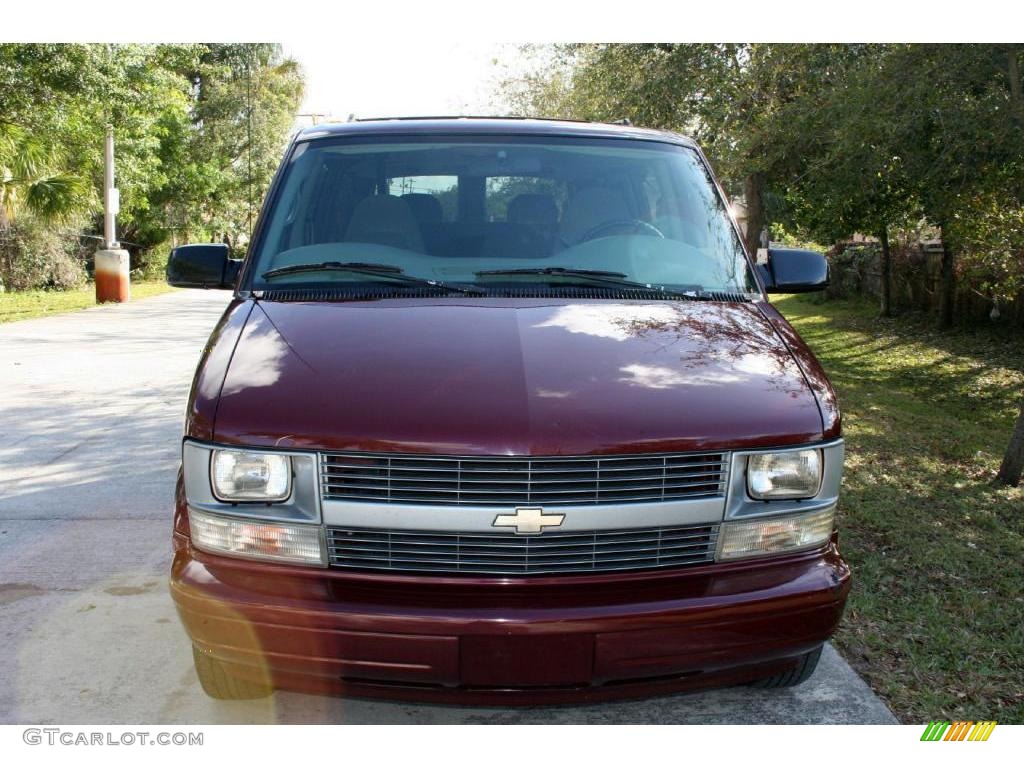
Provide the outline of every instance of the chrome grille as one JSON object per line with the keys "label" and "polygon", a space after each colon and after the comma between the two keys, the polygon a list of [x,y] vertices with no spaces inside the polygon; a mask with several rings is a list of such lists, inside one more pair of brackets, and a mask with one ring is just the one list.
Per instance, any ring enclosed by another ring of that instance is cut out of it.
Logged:
{"label": "chrome grille", "polygon": [[327,528],[327,540],[331,566],[355,570],[370,570],[489,575],[512,575],[641,570],[678,567],[713,561],[718,525],[695,526],[577,532],[550,532],[537,535],[449,533],[347,528]]}
{"label": "chrome grille", "polygon": [[726,453],[617,455],[596,457],[483,457],[427,456],[398,454],[334,453],[321,455],[322,495],[326,499],[406,503],[509,506],[536,504],[545,506],[622,503],[724,496],[728,457]]}

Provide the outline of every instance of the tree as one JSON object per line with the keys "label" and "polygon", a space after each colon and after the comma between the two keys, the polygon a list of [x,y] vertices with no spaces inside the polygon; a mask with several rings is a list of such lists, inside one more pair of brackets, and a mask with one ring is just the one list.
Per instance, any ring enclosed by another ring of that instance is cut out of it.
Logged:
{"label": "tree", "polygon": [[39,141],[30,134],[13,125],[0,123],[0,230],[6,229],[22,209],[45,221],[58,221],[68,216],[81,205],[86,195],[85,185],[80,177],[56,171],[59,161],[52,148]]}
{"label": "tree", "polygon": [[890,141],[899,148],[907,174],[914,179],[923,215],[942,230],[943,249],[939,301],[939,326],[946,329],[953,324],[957,277],[963,267],[985,251],[984,241],[997,233],[979,231],[976,213],[988,197],[999,196],[1010,210],[1021,208],[1019,172],[1024,154],[1024,138],[1019,128],[1019,113],[1012,108],[1014,86],[1005,46],[989,45],[894,45],[879,66],[879,85],[899,82],[902,87],[875,87],[877,109],[890,123]]}
{"label": "tree", "polygon": [[211,187],[202,200],[201,220],[210,233],[217,233],[234,243],[247,242],[255,210],[268,187],[279,162],[281,152],[302,97],[303,85],[301,72],[295,60],[283,58],[279,46],[267,44],[206,45],[190,76],[195,86],[196,97],[192,116],[194,129],[188,148],[189,156],[203,168],[204,179]]}
{"label": "tree", "polygon": [[890,232],[920,217],[917,189],[913,179],[907,174],[902,154],[892,137],[890,116],[876,110],[876,93],[880,87],[897,88],[898,83],[882,83],[878,64],[889,53],[886,45],[843,46],[815,44],[789,56],[789,67],[800,64],[794,75],[803,82],[799,98],[792,99],[778,117],[772,139],[774,151],[801,156],[800,163],[790,164],[775,182],[786,205],[778,214],[787,219],[787,223],[808,233],[817,242],[837,242],[859,232],[875,235],[880,242],[880,315],[892,315],[892,261],[890,245]]}
{"label": "tree", "polygon": [[1024,469],[1024,401],[1022,401],[1021,408],[1000,468],[996,477],[996,482],[1004,485],[1015,486],[1019,485]]}

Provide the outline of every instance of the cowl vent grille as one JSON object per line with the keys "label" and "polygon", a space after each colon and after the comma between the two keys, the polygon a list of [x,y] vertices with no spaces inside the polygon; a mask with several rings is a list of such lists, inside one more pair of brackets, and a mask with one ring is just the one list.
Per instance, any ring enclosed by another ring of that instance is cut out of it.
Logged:
{"label": "cowl vent grille", "polygon": [[686,299],[680,299],[655,290],[622,290],[613,288],[562,286],[558,287],[533,286],[520,288],[488,287],[487,295],[470,297],[460,293],[448,293],[435,289],[408,288],[397,286],[389,289],[371,288],[353,289],[319,289],[305,288],[268,290],[257,293],[257,297],[265,301],[278,302],[324,302],[369,301],[399,298],[428,298],[449,297],[468,298],[475,301],[488,298],[519,298],[523,299],[546,298],[652,301],[694,301],[749,302],[750,298],[743,293],[708,292]]}

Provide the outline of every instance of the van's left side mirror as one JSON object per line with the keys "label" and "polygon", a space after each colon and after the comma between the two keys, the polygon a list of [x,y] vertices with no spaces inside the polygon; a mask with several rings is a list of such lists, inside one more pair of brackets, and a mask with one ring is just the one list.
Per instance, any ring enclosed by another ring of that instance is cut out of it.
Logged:
{"label": "van's left side mirror", "polygon": [[234,289],[243,260],[231,259],[229,246],[222,243],[210,243],[179,246],[172,250],[167,265],[166,274],[168,283],[174,287],[195,288]]}
{"label": "van's left side mirror", "polygon": [[829,284],[829,264],[824,255],[812,250],[772,248],[767,250],[767,258],[758,260],[756,267],[763,282],[767,293],[797,293],[824,290]]}

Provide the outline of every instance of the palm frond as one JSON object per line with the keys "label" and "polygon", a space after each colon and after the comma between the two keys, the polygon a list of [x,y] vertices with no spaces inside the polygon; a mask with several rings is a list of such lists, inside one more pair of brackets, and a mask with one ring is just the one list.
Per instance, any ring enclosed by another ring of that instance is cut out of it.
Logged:
{"label": "palm frond", "polygon": [[25,188],[22,202],[27,210],[41,219],[53,221],[65,218],[79,208],[87,193],[87,186],[82,178],[68,174],[56,174],[32,180]]}
{"label": "palm frond", "polygon": [[13,153],[6,165],[10,167],[12,175],[26,179],[31,179],[44,176],[48,167],[52,167],[55,161],[54,152],[40,141],[30,136],[24,136],[17,144]]}

